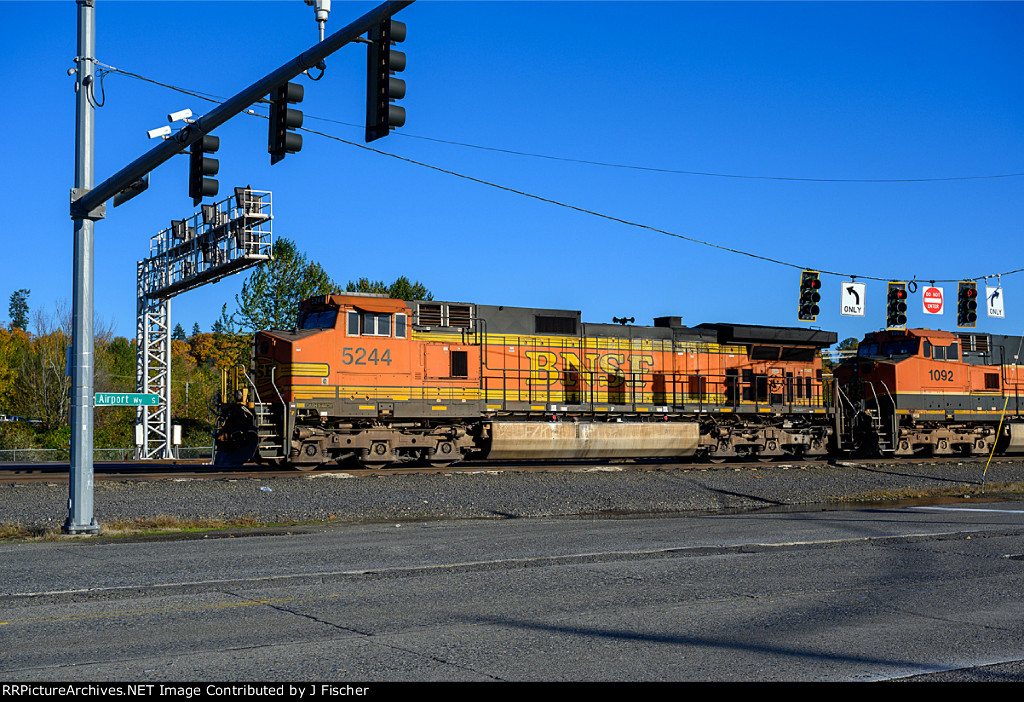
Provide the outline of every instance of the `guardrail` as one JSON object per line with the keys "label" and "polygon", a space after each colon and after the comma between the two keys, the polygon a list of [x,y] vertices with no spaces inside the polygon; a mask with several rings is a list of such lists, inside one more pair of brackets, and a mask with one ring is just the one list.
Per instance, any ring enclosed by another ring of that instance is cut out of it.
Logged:
{"label": "guardrail", "polygon": [[[0,450],[0,463],[9,462],[70,462],[70,449],[56,449],[26,448],[24,449],[8,449]],[[125,461],[134,460],[136,447],[124,448],[93,449],[93,461]],[[175,457],[181,459],[212,459],[213,447],[175,447]]]}

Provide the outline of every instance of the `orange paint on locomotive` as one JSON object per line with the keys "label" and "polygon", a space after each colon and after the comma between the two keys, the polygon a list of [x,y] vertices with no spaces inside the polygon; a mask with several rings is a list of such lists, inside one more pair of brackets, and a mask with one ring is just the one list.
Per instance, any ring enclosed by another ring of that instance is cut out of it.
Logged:
{"label": "orange paint on locomotive", "polygon": [[979,402],[988,396],[1002,398],[1004,392],[1016,395],[1024,393],[1024,378],[1018,377],[1013,366],[964,362],[963,339],[950,332],[922,329],[909,329],[894,331],[880,331],[868,335],[859,347],[857,360],[843,365],[835,371],[841,387],[851,387],[857,379],[867,400],[892,397],[900,410],[900,399],[914,398],[918,401],[909,408],[923,411],[945,409],[947,405],[959,404],[943,398],[971,398],[976,400],[971,407],[963,406],[963,410],[978,409],[993,411],[996,406]]}
{"label": "orange paint on locomotive", "polygon": [[254,352],[255,383],[261,402],[306,402],[317,399],[424,400],[439,402],[485,400],[487,409],[500,409],[503,402],[532,403],[530,409],[546,409],[546,405],[587,403],[667,405],[689,403],[730,405],[776,403],[823,406],[820,355],[808,350],[799,360],[785,360],[785,346],[757,345],[763,358],[755,361],[742,344],[692,343],[675,344],[669,339],[523,334],[442,333],[412,330],[412,310],[404,301],[375,297],[332,295],[302,302],[299,329],[294,333],[258,332]]}

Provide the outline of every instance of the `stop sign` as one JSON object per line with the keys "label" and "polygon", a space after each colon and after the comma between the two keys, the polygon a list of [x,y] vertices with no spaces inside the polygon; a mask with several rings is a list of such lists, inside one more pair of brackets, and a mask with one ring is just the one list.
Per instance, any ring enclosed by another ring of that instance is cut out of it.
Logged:
{"label": "stop sign", "polygon": [[942,288],[936,287],[925,287],[923,293],[923,311],[927,314],[942,314],[943,310],[943,292]]}

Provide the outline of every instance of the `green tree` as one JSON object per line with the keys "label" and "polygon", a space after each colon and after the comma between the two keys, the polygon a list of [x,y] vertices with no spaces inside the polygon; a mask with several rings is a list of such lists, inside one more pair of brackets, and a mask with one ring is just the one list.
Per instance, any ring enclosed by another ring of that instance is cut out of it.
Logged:
{"label": "green tree", "polygon": [[375,294],[388,294],[388,286],[382,281],[371,281],[366,278],[360,278],[357,282],[349,281],[346,287],[346,292],[372,293]]}
{"label": "green tree", "polygon": [[9,305],[9,313],[11,329],[16,329],[25,330],[29,319],[29,308],[27,303],[27,299],[30,293],[29,289],[20,289],[11,294]]}
{"label": "green tree", "polygon": [[822,357],[823,367],[826,372],[830,372],[844,360],[856,354],[857,349],[859,345],[859,340],[853,336],[845,339],[837,344],[834,350],[822,353]]}
{"label": "green tree", "polygon": [[199,323],[194,323],[191,333],[190,337],[194,337],[202,332],[201,331],[201,330],[198,324]]}
{"label": "green tree", "polygon": [[414,300],[433,300],[433,295],[419,280],[412,284],[405,276],[401,276],[388,288],[388,293],[390,297],[407,301]]}
{"label": "green tree", "polygon": [[176,324],[172,333],[172,340],[185,340],[186,338],[185,332],[183,328],[180,323]]}
{"label": "green tree", "polygon": [[222,312],[220,317],[216,320],[212,326],[211,331],[216,334],[235,334],[235,329],[232,315],[227,314],[227,303],[224,303],[222,307]]}
{"label": "green tree", "polygon": [[243,284],[241,291],[235,298],[238,308],[231,318],[244,334],[264,329],[290,329],[297,327],[298,305],[301,300],[318,295],[332,294],[338,291],[338,286],[333,282],[319,263],[309,261],[305,255],[299,252],[294,242],[283,237],[275,242],[273,258],[254,270]]}
{"label": "green tree", "polygon": [[433,295],[421,282],[411,283],[407,277],[401,276],[389,286],[382,281],[371,281],[366,278],[361,278],[357,281],[349,281],[346,287],[346,292],[355,292],[385,294],[394,299],[411,300],[433,300]]}

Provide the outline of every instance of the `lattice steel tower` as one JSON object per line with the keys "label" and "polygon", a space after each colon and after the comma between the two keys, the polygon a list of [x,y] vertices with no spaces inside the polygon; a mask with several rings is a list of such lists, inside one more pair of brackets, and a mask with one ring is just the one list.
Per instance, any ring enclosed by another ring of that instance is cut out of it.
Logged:
{"label": "lattice steel tower", "polygon": [[271,213],[271,192],[236,187],[234,196],[212,205],[201,205],[201,212],[185,220],[172,221],[171,226],[151,238],[150,257],[138,263],[137,356],[137,392],[158,394],[160,401],[158,405],[137,407],[135,459],[174,458],[174,439],[171,418],[171,330],[170,299],[180,293],[220,279],[270,259],[272,251]]}

